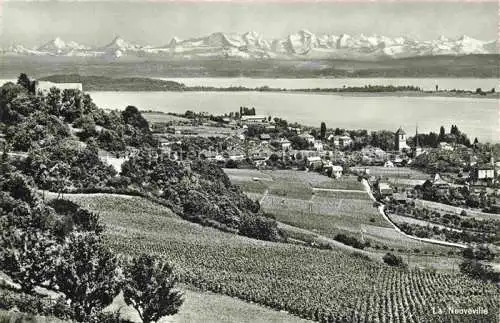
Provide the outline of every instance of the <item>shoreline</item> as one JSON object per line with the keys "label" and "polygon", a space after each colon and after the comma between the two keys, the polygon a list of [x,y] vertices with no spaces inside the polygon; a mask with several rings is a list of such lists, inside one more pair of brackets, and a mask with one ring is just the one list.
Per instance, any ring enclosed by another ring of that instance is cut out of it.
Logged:
{"label": "shoreline", "polygon": [[84,92],[93,93],[100,92],[104,92],[145,93],[199,93],[264,93],[299,94],[326,95],[331,95],[351,97],[418,97],[427,98],[427,97],[450,98],[477,99],[500,99],[500,92],[491,93],[489,92],[485,95],[481,95],[473,93],[461,93],[441,91],[440,92],[414,91],[373,92],[341,91],[301,90],[270,90],[262,91],[253,89],[243,90],[226,90],[222,88],[221,89],[205,90],[185,90],[181,91],[175,90],[136,90],[119,89],[113,90],[84,90]]}

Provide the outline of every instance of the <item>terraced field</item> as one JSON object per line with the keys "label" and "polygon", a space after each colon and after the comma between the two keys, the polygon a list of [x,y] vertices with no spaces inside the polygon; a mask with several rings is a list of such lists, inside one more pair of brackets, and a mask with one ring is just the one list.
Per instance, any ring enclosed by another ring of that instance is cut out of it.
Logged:
{"label": "terraced field", "polygon": [[[186,284],[198,287],[203,291],[209,291],[232,296],[296,314],[302,317],[325,322],[353,321],[360,322],[437,322],[450,321],[445,317],[429,315],[431,307],[444,308],[452,304],[456,307],[487,307],[492,314],[497,312],[499,287],[461,277],[424,271],[405,271],[367,260],[334,250],[320,250],[287,244],[260,241],[218,231],[181,220],[166,209],[139,198],[127,198],[112,196],[68,196],[92,210],[100,213],[108,228],[107,239],[110,246],[118,252],[129,254],[144,252],[161,255],[174,264],[176,272]],[[455,321],[469,320],[491,322],[496,314],[490,316],[454,317]]]}
{"label": "terraced field", "polygon": [[[452,248],[425,243],[409,238],[398,232],[381,216],[366,192],[362,191],[364,186],[358,181],[356,176],[344,176],[339,179],[329,178],[318,173],[288,170],[266,171],[236,169],[227,171],[228,175],[235,184],[239,185],[252,199],[261,201],[261,206],[266,213],[273,214],[278,221],[317,233],[329,238],[334,238],[336,234],[343,233],[371,243],[374,247],[391,249],[414,253],[415,249],[431,254],[448,255]],[[246,189],[250,185],[261,185],[261,190]],[[257,182],[252,179],[256,178],[266,178]]]}

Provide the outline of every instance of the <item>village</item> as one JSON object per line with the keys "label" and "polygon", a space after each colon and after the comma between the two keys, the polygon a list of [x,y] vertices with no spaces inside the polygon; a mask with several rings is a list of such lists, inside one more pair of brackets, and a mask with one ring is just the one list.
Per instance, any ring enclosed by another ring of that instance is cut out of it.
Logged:
{"label": "village", "polygon": [[[203,113],[188,112],[184,115],[176,115],[153,112],[144,112],[145,117],[150,120],[152,131],[158,139],[162,154],[176,160],[185,162],[195,158],[214,160],[221,166],[227,168],[265,169],[286,169],[318,173],[335,178],[354,175],[366,178],[380,196],[384,197],[395,196],[400,199],[405,198],[415,186],[430,185],[443,193],[460,188],[467,189],[469,199],[486,199],[492,212],[498,209],[496,198],[499,194],[498,178],[500,165],[491,153],[486,157],[473,146],[442,141],[435,147],[421,145],[418,140],[420,136],[416,127],[414,137],[409,137],[405,130],[400,127],[393,133],[386,131],[382,134],[384,142],[379,145],[393,148],[387,150],[367,144],[365,137],[370,135],[361,131],[349,131],[342,129],[327,129],[324,124],[318,129],[297,124],[290,124],[282,118],[255,114],[255,108],[241,107],[239,112],[216,117]],[[454,156],[466,156],[455,165],[443,168],[437,172],[426,171],[422,164],[426,157],[439,154]],[[468,201],[462,196],[456,194],[448,203],[454,205],[467,205]]]}

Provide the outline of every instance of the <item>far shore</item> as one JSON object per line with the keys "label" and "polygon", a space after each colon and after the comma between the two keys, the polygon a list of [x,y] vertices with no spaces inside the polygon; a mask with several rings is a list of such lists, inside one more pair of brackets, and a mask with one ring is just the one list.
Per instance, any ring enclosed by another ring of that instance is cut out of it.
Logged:
{"label": "far shore", "polygon": [[[407,91],[385,92],[338,92],[316,91],[301,91],[297,90],[289,91],[285,91],[285,93],[315,94],[359,97],[426,97],[443,97],[456,98],[489,99],[500,99],[500,92],[493,93],[489,92],[484,95],[473,93],[464,93],[444,91],[435,92],[427,91]],[[280,93],[284,93],[281,90]]]}
{"label": "far shore", "polygon": [[151,92],[174,92],[178,93],[207,92],[230,93],[270,93],[295,94],[329,95],[352,97],[431,97],[454,98],[485,99],[500,99],[500,92],[487,92],[482,95],[471,92],[462,92],[441,91],[437,92],[427,91],[396,91],[392,92],[388,91],[384,92],[378,92],[336,91],[306,90],[272,90],[260,91],[255,89],[239,90],[227,90],[215,89],[211,90],[207,89],[203,90],[154,90],[139,90],[117,89],[115,90],[104,90],[100,91],[92,90],[87,90],[87,92]]}

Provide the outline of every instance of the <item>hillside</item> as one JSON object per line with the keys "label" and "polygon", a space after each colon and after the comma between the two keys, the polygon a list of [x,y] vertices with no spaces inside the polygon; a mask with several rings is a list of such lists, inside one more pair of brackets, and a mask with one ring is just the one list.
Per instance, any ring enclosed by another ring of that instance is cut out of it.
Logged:
{"label": "hillside", "polygon": [[124,58],[117,61],[96,57],[76,57],[32,56],[2,57],[3,62],[0,66],[0,72],[3,78],[16,78],[21,69],[36,78],[57,74],[65,74],[96,75],[118,77],[244,77],[269,78],[364,77],[421,77],[453,77],[495,78],[499,77],[500,55],[492,55],[432,56],[371,61],[364,61],[349,59],[298,59],[280,60],[276,59],[254,60],[245,60],[236,58],[214,59],[202,58],[193,60],[150,58],[140,57]]}
{"label": "hillside", "polygon": [[72,74],[68,75],[52,75],[38,79],[41,81],[48,81],[56,83],[82,83],[83,89],[86,91],[178,91],[184,89],[184,85],[177,82],[135,77],[118,78],[114,78],[103,76],[81,76],[77,74]]}
{"label": "hillside", "polygon": [[[494,311],[494,295],[497,287],[470,280],[464,277],[417,270],[402,270],[337,250],[321,250],[288,244],[259,241],[196,225],[182,220],[167,209],[140,198],[128,198],[108,196],[98,197],[79,195],[67,197],[94,212],[98,212],[108,227],[107,235],[109,243],[115,251],[127,254],[134,254],[146,251],[159,255],[173,262],[183,282],[198,288],[247,300],[279,310],[285,310],[301,317],[323,322],[346,321],[374,322],[379,319],[391,317],[396,321],[408,321],[412,317],[418,321],[430,321],[428,306],[440,307],[447,303],[458,306],[473,307],[479,304]],[[403,310],[407,303],[412,303],[411,315]],[[447,321],[450,317],[442,316],[439,321]],[[412,288],[403,288],[409,284]]]}

